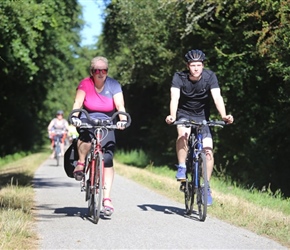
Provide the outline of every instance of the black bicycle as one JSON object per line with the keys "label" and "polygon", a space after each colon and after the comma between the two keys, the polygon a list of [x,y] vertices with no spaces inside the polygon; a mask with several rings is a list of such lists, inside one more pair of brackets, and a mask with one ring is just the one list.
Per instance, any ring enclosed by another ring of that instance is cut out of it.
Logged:
{"label": "black bicycle", "polygon": [[70,123],[73,123],[71,118],[73,114],[81,112],[85,115],[89,122],[90,123],[82,123],[80,128],[94,128],[94,137],[92,140],[91,149],[86,157],[85,168],[84,170],[85,174],[81,183],[81,191],[86,191],[85,199],[88,203],[88,210],[89,216],[91,216],[94,223],[97,224],[99,220],[101,211],[104,186],[104,157],[103,150],[101,145],[101,141],[107,136],[108,130],[117,129],[116,121],[118,115],[125,115],[127,118],[127,123],[125,128],[129,127],[131,123],[131,118],[129,114],[125,112],[119,111],[115,112],[110,119],[104,120],[96,119],[98,120],[93,120],[89,115],[87,111],[83,109],[75,109],[70,113],[69,118]]}
{"label": "black bicycle", "polygon": [[200,221],[205,221],[207,214],[207,201],[209,184],[207,176],[207,172],[206,155],[202,143],[203,137],[202,133],[202,129],[206,126],[213,126],[222,127],[227,124],[223,121],[209,121],[197,122],[190,120],[183,121],[175,121],[172,125],[182,125],[186,127],[191,127],[191,133],[189,137],[188,144],[188,152],[186,162],[186,180],[181,183],[180,190],[184,192],[186,215],[191,215],[193,211],[193,206],[195,201],[198,208],[198,213]]}

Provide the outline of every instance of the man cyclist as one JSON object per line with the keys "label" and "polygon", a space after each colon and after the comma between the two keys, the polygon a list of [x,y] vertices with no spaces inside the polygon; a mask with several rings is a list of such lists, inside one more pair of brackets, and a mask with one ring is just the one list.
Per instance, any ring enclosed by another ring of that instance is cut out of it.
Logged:
{"label": "man cyclist", "polygon": [[[205,120],[209,120],[210,112],[210,96],[212,96],[216,107],[222,119],[227,123],[233,123],[233,116],[226,114],[225,106],[217,78],[214,72],[204,69],[205,54],[200,50],[190,50],[185,55],[185,61],[187,65],[187,70],[180,72],[176,72],[173,77],[171,88],[170,115],[167,116],[165,121],[170,124],[177,120],[185,119],[186,120],[193,120],[197,122]],[[176,143],[176,149],[178,161],[178,170],[176,176],[177,180],[180,181],[186,179],[186,168],[187,144],[191,129],[180,125],[177,128],[178,137]],[[212,173],[214,164],[213,151],[213,142],[210,129],[207,125],[203,132],[203,147],[206,153],[208,182],[209,181]],[[212,205],[211,191],[209,187],[208,194],[208,205]]]}
{"label": "man cyclist", "polygon": [[[63,156],[64,154],[64,142],[67,135],[68,127],[69,126],[67,120],[63,118],[63,112],[62,110],[58,110],[56,114],[56,117],[51,120],[48,126],[48,131],[49,137],[51,141],[51,147],[52,151],[54,149],[55,137],[55,136],[59,136],[60,140],[61,155]],[[51,156],[52,159],[54,156],[54,151]]]}

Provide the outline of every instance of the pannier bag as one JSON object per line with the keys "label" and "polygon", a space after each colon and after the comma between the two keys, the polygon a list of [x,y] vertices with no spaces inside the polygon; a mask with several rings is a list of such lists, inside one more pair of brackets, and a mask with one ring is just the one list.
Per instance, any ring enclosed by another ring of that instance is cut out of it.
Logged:
{"label": "pannier bag", "polygon": [[68,177],[73,178],[74,178],[73,173],[75,166],[77,162],[79,155],[78,157],[77,143],[77,139],[74,139],[69,147],[66,151],[64,155],[64,169]]}

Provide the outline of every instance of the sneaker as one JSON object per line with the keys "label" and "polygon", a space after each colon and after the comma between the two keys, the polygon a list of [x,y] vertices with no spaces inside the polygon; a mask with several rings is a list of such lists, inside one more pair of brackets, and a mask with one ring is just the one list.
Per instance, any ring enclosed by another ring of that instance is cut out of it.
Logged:
{"label": "sneaker", "polygon": [[185,168],[178,166],[178,170],[176,176],[177,180],[182,180],[186,179],[186,168]]}
{"label": "sneaker", "polygon": [[[213,203],[213,199],[211,195],[211,190],[209,186],[208,188],[207,195],[208,193],[207,202],[207,206],[211,206]],[[203,195],[204,190],[203,186],[201,190],[201,191]],[[203,197],[202,195],[202,202],[204,205]]]}

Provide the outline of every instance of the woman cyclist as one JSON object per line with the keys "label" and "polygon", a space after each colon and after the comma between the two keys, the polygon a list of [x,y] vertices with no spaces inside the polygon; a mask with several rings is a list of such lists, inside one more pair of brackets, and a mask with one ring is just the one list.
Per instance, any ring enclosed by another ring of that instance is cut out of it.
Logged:
{"label": "woman cyclist", "polygon": [[[125,112],[125,110],[123,94],[120,83],[116,80],[108,76],[108,60],[104,57],[98,56],[91,60],[90,76],[82,80],[78,85],[73,109],[78,109],[83,108],[88,111],[91,118],[96,119],[109,119],[116,110]],[[104,150],[104,164],[105,188],[103,194],[103,205],[105,210],[105,214],[109,216],[113,213],[114,209],[111,202],[110,195],[112,185],[114,176],[113,157],[115,146],[115,134],[112,129],[101,143]],[[77,142],[79,158],[74,171],[74,176],[77,181],[81,181],[84,174],[83,172],[85,164],[85,158],[91,147],[91,141],[94,130],[84,129],[78,129],[79,135],[78,142]],[[88,122],[84,115],[72,117],[72,123],[77,127],[81,125],[82,121]],[[123,115],[120,115],[120,122],[116,123],[119,129],[123,129],[126,123],[127,117]]]}

